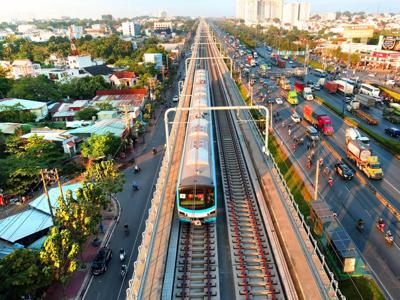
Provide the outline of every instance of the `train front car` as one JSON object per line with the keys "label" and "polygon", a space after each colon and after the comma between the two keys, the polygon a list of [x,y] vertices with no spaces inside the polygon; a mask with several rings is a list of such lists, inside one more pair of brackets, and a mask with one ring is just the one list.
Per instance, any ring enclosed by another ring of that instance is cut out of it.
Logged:
{"label": "train front car", "polygon": [[[202,111],[193,109],[189,112],[186,133],[183,157],[182,157],[177,188],[177,204],[180,221],[191,222],[199,224],[206,222],[212,222],[216,220],[216,182],[214,152],[213,144],[212,115],[211,111]],[[190,108],[210,107],[210,97],[208,76],[205,70],[196,70],[194,78],[194,83]]]}

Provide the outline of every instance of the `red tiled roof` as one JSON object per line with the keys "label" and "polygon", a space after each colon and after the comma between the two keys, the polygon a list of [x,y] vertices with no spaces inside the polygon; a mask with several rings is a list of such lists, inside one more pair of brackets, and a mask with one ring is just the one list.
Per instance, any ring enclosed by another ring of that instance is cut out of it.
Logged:
{"label": "red tiled roof", "polygon": [[119,72],[115,72],[110,76],[114,76],[113,75],[120,79],[127,78],[129,79],[136,78],[136,74],[134,72],[128,71],[117,71]]}
{"label": "red tiled roof", "polygon": [[108,95],[145,95],[148,93],[148,89],[146,88],[139,88],[137,89],[122,89],[104,90],[97,90],[96,93],[97,96]]}

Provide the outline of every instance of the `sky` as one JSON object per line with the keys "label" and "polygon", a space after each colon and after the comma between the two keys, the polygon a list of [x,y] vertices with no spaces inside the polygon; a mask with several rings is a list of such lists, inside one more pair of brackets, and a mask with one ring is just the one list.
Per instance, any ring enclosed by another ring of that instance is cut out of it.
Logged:
{"label": "sky", "polygon": [[[5,21],[9,21],[13,19],[50,18],[58,18],[62,16],[69,16],[81,18],[99,18],[103,14],[111,14],[116,17],[132,17],[142,15],[151,15],[159,11],[165,11],[170,15],[211,16],[209,17],[229,16],[233,16],[235,12],[235,4],[236,0],[133,0],[1,0],[0,20]],[[376,12],[400,12],[400,0],[308,0],[311,4],[311,8],[312,12],[333,12],[341,10]],[[285,2],[294,2],[285,0]]]}

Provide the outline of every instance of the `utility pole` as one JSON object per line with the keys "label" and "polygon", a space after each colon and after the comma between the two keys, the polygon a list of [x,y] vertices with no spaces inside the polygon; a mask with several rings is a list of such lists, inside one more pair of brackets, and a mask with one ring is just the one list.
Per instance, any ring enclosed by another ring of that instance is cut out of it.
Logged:
{"label": "utility pole", "polygon": [[50,198],[48,192],[46,181],[43,168],[42,170],[41,168],[40,172],[44,189],[47,198],[50,214],[54,225],[54,223],[55,223],[53,211],[51,204]]}
{"label": "utility pole", "polygon": [[304,66],[304,70],[305,78],[308,74],[308,69],[307,65],[309,58],[309,46],[307,42],[306,47],[305,55]]}
{"label": "utility pole", "polygon": [[55,169],[55,173],[56,179],[60,192],[60,196],[64,202],[64,200],[62,186],[59,176],[58,171],[58,169]]}
{"label": "utility pole", "polygon": [[320,166],[320,159],[317,159],[316,166],[316,170],[314,186],[314,201],[317,201],[318,199],[319,180]]}

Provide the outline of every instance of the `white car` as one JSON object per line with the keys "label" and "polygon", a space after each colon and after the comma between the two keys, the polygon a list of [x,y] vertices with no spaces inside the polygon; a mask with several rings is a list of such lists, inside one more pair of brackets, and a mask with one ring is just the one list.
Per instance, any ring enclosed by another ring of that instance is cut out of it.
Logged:
{"label": "white car", "polygon": [[283,104],[283,102],[282,98],[276,98],[275,101],[276,104]]}
{"label": "white car", "polygon": [[179,100],[179,98],[176,94],[173,98],[173,102],[178,102]]}
{"label": "white car", "polygon": [[394,86],[396,84],[395,80],[387,80],[385,84],[388,85]]}
{"label": "white car", "polygon": [[368,76],[371,77],[375,77],[375,74],[373,73],[369,73]]}
{"label": "white car", "polygon": [[301,122],[301,118],[300,117],[297,113],[298,112],[293,112],[291,116],[291,119],[294,121],[292,122],[299,123]]}

